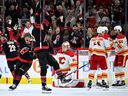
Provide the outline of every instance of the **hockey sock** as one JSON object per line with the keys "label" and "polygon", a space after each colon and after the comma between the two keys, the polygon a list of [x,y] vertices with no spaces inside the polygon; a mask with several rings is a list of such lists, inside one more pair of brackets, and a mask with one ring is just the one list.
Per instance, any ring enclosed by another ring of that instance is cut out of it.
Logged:
{"label": "hockey sock", "polygon": [[90,70],[88,77],[89,80],[93,80],[94,78],[94,76],[96,72],[96,70]]}
{"label": "hockey sock", "polygon": [[13,70],[11,73],[14,79],[15,73]]}
{"label": "hockey sock", "polygon": [[45,86],[46,84],[46,76],[41,76],[41,80],[42,86]]}
{"label": "hockey sock", "polygon": [[119,67],[115,67],[115,77],[116,81],[120,81],[120,68]]}
{"label": "hockey sock", "polygon": [[122,72],[120,74],[120,78],[121,82],[123,80],[125,80],[125,74],[126,73]]}
{"label": "hockey sock", "polygon": [[16,75],[13,81],[13,85],[14,84],[18,85],[20,83],[22,76]]}
{"label": "hockey sock", "polygon": [[89,73],[88,78],[88,79],[93,81],[94,77],[94,74],[93,73]]}
{"label": "hockey sock", "polygon": [[120,81],[120,73],[115,73],[115,77],[116,81]]}
{"label": "hockey sock", "polygon": [[101,83],[102,79],[102,74],[97,74],[97,82]]}
{"label": "hockey sock", "polygon": [[119,67],[120,74],[119,72],[120,80],[122,80],[120,81],[125,80],[125,76],[124,67]]}
{"label": "hockey sock", "polygon": [[107,76],[108,78],[107,73],[103,72],[102,75],[102,80],[104,80],[107,84]]}

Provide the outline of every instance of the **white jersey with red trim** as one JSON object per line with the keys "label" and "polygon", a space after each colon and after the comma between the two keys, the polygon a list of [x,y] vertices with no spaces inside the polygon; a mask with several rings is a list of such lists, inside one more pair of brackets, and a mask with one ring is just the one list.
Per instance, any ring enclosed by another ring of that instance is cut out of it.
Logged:
{"label": "white jersey with red trim", "polygon": [[102,36],[99,35],[94,37],[90,40],[89,51],[90,55],[96,54],[94,55],[106,56],[109,51],[111,50],[111,46],[109,41],[107,38],[106,40],[104,36]]}
{"label": "white jersey with red trim", "polygon": [[69,50],[65,52],[64,52],[61,50],[59,50],[56,56],[56,60],[58,61],[60,68],[63,73],[67,73],[68,72],[74,67],[76,67],[76,62],[74,62],[74,52],[70,50]]}
{"label": "white jersey with red trim", "polygon": [[128,55],[128,48],[127,41],[126,37],[122,34],[119,34],[116,38],[114,44],[115,51],[117,55]]}
{"label": "white jersey with red trim", "polygon": [[[69,50],[65,52],[64,52],[61,50],[59,50],[56,56],[56,58],[59,64],[60,68],[63,73],[67,73],[67,74],[71,72],[72,71],[77,68],[77,65],[76,58],[73,51]],[[72,79],[70,82],[66,83],[61,83],[59,79],[56,78],[56,76],[54,76],[53,87],[57,87],[61,88],[59,87],[66,88],[83,88],[85,85],[84,80],[80,80],[75,78],[75,73],[72,74],[66,77],[66,79]]]}
{"label": "white jersey with red trim", "polygon": [[114,42],[110,36],[108,36],[110,35],[106,33],[103,35],[104,39],[109,40],[109,43],[111,47],[113,46]]}
{"label": "white jersey with red trim", "polygon": [[110,37],[108,33],[104,33],[104,35],[103,36],[106,41],[107,39],[109,43],[111,48],[110,47],[110,51],[107,52],[109,57],[111,55],[111,51],[114,43],[114,40]]}

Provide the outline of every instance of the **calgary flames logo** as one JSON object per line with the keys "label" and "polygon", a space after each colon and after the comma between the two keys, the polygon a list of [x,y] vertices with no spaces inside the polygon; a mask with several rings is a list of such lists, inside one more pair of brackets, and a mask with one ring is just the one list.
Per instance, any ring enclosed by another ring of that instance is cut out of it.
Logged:
{"label": "calgary flames logo", "polygon": [[38,59],[34,59],[36,60],[33,60],[33,70],[38,73],[40,73],[40,67]]}

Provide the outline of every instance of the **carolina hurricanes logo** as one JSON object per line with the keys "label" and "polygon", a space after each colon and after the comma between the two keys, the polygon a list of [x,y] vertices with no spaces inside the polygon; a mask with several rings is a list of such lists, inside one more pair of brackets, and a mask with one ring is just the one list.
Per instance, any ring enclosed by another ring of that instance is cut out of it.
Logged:
{"label": "carolina hurricanes logo", "polygon": [[66,59],[65,57],[59,57],[59,64],[64,64]]}
{"label": "carolina hurricanes logo", "polygon": [[20,52],[22,55],[29,51],[28,47],[25,47],[21,49]]}

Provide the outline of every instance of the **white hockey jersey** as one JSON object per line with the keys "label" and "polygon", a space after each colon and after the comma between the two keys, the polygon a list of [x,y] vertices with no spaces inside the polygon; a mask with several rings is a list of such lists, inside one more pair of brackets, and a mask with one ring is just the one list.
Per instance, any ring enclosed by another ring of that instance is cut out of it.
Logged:
{"label": "white hockey jersey", "polygon": [[111,49],[112,48],[109,40],[104,38],[107,38],[105,36],[101,36],[99,35],[94,37],[90,40],[89,51],[89,55],[93,55],[93,54],[97,55],[104,56],[108,55],[108,51],[109,53]]}
{"label": "white hockey jersey", "polygon": [[66,51],[67,52],[62,52],[62,50],[59,50],[56,56],[56,60],[58,61],[60,68],[60,70],[64,73],[65,73],[69,72],[72,68],[77,67],[77,64],[74,54],[75,53],[70,50]]}
{"label": "white hockey jersey", "polygon": [[126,37],[122,34],[121,34],[117,36],[114,43],[114,47],[115,49],[116,55],[128,55],[128,48],[127,41]]}
{"label": "white hockey jersey", "polygon": [[[60,69],[62,72],[63,73],[67,74],[77,69],[77,60],[75,56],[73,51],[69,50],[65,52],[64,52],[61,50],[59,50],[56,56],[57,57],[55,57],[59,64],[60,68]],[[53,86],[56,87],[64,87],[65,89],[65,87],[69,88],[72,87],[70,88],[80,87],[84,87],[84,82],[85,81],[76,79],[77,75],[76,77],[76,73],[72,73],[72,74],[66,77],[66,79],[72,79],[71,82],[62,84],[59,79],[58,80],[56,75],[55,74],[53,81]]]}

